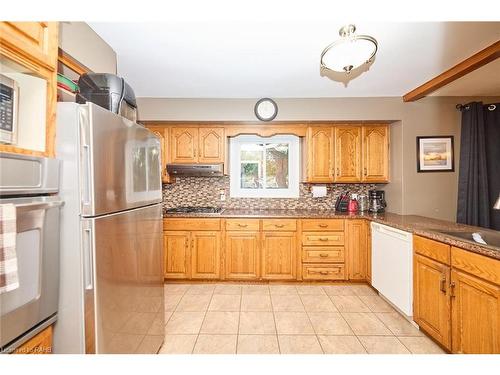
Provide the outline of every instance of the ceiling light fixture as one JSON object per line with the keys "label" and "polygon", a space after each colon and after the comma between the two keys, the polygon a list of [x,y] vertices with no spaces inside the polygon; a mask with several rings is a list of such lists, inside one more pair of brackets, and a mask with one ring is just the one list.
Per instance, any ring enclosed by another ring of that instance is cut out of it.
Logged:
{"label": "ceiling light fixture", "polygon": [[375,38],[367,35],[355,35],[356,26],[351,24],[341,28],[339,31],[340,39],[327,46],[323,51],[321,55],[320,64],[321,68],[337,72],[344,72],[348,74],[354,69],[359,67],[364,64],[371,62],[377,51],[378,44]]}

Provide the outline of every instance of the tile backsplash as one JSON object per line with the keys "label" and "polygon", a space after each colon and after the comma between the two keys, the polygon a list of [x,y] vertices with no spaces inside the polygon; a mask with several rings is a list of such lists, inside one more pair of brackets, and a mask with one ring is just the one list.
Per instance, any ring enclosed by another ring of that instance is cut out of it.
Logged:
{"label": "tile backsplash", "polygon": [[[368,193],[368,190],[376,189],[376,184],[326,184],[327,188],[327,196],[320,198],[313,198],[311,191],[313,184],[303,183],[300,184],[299,198],[232,198],[229,196],[230,180],[228,175],[221,177],[177,177],[175,183],[163,185],[163,198],[164,208],[170,208],[184,206],[217,206],[225,208],[238,209],[325,209],[333,209],[336,199],[343,191],[348,190],[353,193]],[[226,198],[225,202],[219,200],[221,190],[225,192]]]}

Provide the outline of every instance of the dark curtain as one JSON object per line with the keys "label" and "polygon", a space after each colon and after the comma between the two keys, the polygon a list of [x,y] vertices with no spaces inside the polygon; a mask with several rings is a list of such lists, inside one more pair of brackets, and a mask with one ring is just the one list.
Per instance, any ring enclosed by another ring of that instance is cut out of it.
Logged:
{"label": "dark curtain", "polygon": [[487,169],[489,193],[490,213],[490,229],[500,230],[500,210],[494,210],[492,207],[500,193],[500,103],[495,103],[493,104],[484,106],[485,127],[486,139],[486,147]]}
{"label": "dark curtain", "polygon": [[462,112],[460,160],[458,188],[457,222],[476,226],[489,227],[490,221],[490,201],[489,196],[486,151],[485,116],[482,102],[473,102],[463,107]]}

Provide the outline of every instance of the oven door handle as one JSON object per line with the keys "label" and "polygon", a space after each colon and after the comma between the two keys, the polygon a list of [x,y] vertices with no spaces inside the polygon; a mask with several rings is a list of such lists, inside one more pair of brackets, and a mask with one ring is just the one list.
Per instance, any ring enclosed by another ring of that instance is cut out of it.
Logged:
{"label": "oven door handle", "polygon": [[84,288],[87,290],[92,290],[94,282],[93,279],[93,233],[90,227],[83,229],[83,243],[84,277]]}

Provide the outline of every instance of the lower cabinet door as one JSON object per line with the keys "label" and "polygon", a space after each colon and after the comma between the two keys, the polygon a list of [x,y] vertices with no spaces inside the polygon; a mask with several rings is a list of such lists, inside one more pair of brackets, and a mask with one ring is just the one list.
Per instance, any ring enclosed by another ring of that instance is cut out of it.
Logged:
{"label": "lower cabinet door", "polygon": [[164,231],[164,253],[165,261],[164,276],[168,279],[185,279],[190,278],[190,231]]}
{"label": "lower cabinet door", "polygon": [[349,220],[346,220],[345,229],[346,227],[345,246],[348,256],[348,276],[350,280],[366,280],[367,277],[368,251],[367,225],[365,220],[358,220],[353,219]]}
{"label": "lower cabinet door", "polygon": [[448,287],[450,279],[450,267],[422,256],[414,254],[414,319],[417,324],[436,340],[448,349],[451,349],[451,306],[449,289]]}
{"label": "lower cabinet door", "polygon": [[458,271],[453,270],[451,274],[452,285],[454,294],[452,300],[452,351],[455,353],[472,354],[500,354],[500,286],[489,283],[478,278]]}
{"label": "lower cabinet door", "polygon": [[296,232],[264,232],[262,241],[263,247],[262,252],[263,256],[262,263],[262,278],[272,280],[296,280],[296,274],[297,264],[296,257],[297,251]]}
{"label": "lower cabinet door", "polygon": [[191,233],[191,278],[196,279],[218,279],[220,276],[220,249],[221,247],[220,232],[214,231],[195,231]]}
{"label": "lower cabinet door", "polygon": [[260,275],[259,268],[259,254],[260,250],[259,245],[259,232],[233,232],[226,232],[225,251],[225,255],[224,259],[225,265],[225,275],[226,279],[243,280],[254,279],[258,279]]}

